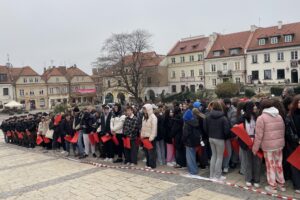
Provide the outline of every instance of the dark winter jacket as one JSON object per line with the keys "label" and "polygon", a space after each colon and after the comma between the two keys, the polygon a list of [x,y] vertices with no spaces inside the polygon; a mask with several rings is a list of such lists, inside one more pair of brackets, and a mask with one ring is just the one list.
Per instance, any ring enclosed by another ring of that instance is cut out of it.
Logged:
{"label": "dark winter jacket", "polygon": [[228,138],[230,134],[230,127],[229,122],[227,118],[222,111],[220,111],[212,110],[207,116],[205,120],[204,121],[203,126],[206,133],[208,134],[209,138],[217,139],[221,139],[224,140]]}
{"label": "dark winter jacket", "polygon": [[81,124],[82,130],[84,134],[88,134],[94,131],[94,126],[93,126],[95,122],[95,117],[90,113],[84,113],[83,117],[81,121]]}
{"label": "dark winter jacket", "polygon": [[157,141],[163,140],[165,136],[166,133],[164,132],[166,131],[165,124],[165,116],[163,115],[159,115],[161,114],[157,115],[157,122],[158,120],[157,127],[157,135],[155,139]]}
{"label": "dark winter jacket", "polygon": [[174,111],[174,117],[172,118],[173,124],[171,131],[171,135],[175,138],[175,147],[179,149],[182,148],[184,148],[184,144],[182,142],[183,123],[183,121],[181,113],[177,113],[176,115]]}
{"label": "dark winter jacket", "polygon": [[105,122],[105,117],[104,112],[101,116],[101,126],[100,135],[104,135],[108,133],[111,134],[110,123],[112,115],[112,113],[110,112],[107,117],[106,121]]}
{"label": "dark winter jacket", "polygon": [[184,116],[184,121],[182,139],[183,143],[188,147],[195,147],[200,145],[200,137],[201,133],[199,125],[199,121],[198,118],[194,118],[193,116],[190,116],[186,114]]}
{"label": "dark winter jacket", "polygon": [[294,150],[295,149],[296,149],[299,144],[300,140],[300,129],[298,128],[297,127],[296,123],[300,124],[300,114],[296,113],[295,114],[291,116],[287,116],[285,122],[286,126],[284,127],[286,128],[285,135],[286,142],[289,147]]}

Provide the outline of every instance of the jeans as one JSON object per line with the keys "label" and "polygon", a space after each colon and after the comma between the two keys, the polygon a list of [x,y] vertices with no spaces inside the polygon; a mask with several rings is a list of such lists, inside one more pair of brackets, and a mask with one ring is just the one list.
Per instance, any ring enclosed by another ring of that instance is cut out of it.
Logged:
{"label": "jeans", "polygon": [[145,154],[146,158],[146,166],[153,168],[156,168],[156,151],[154,142],[152,142],[153,148],[149,150],[145,148],[144,149]]}
{"label": "jeans", "polygon": [[65,140],[66,151],[69,153],[70,153],[70,149],[72,145],[73,152],[75,155],[76,148],[76,144],[71,143]]}
{"label": "jeans", "polygon": [[218,139],[210,138],[209,140],[211,148],[212,154],[210,165],[210,178],[220,178],[222,173],[222,165],[224,152],[225,146],[224,140],[220,139]]}
{"label": "jeans", "polygon": [[164,140],[159,140],[161,141],[155,141],[156,147],[157,159],[160,165],[164,165],[166,164],[165,151],[165,145]]}
{"label": "jeans", "polygon": [[245,181],[248,182],[260,183],[261,168],[262,164],[262,160],[253,154],[252,150],[248,149],[249,150],[245,150],[245,155],[244,153],[245,158],[244,158],[246,170],[245,173]]}
{"label": "jeans", "polygon": [[240,147],[239,153],[240,161],[240,172],[241,174],[245,174],[246,170],[245,159],[246,155],[244,154],[246,154],[246,150],[245,150]]}
{"label": "jeans", "polygon": [[136,140],[135,139],[131,139],[130,142],[131,147],[130,149],[124,148],[125,162],[126,163],[130,163],[137,164],[138,148],[140,147],[136,144]]}
{"label": "jeans", "polygon": [[79,154],[82,155],[84,154],[83,139],[83,131],[79,131],[78,141],[77,142]]}
{"label": "jeans", "polygon": [[197,163],[196,158],[196,149],[193,147],[186,147],[186,157],[188,170],[190,174],[195,175],[199,173],[197,172],[199,172]]}
{"label": "jeans", "polygon": [[223,158],[223,160],[222,167],[225,168],[229,168],[229,164],[232,154],[231,140],[229,139],[227,140],[225,140],[226,147],[227,153],[228,151],[228,156]]}

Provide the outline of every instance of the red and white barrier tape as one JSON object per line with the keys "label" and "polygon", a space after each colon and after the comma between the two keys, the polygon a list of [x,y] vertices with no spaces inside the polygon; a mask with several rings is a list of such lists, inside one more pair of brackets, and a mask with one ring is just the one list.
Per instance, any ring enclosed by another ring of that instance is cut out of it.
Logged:
{"label": "red and white barrier tape", "polygon": [[280,194],[272,194],[265,191],[259,189],[255,189],[251,187],[247,187],[228,182],[224,182],[212,180],[208,178],[202,177],[197,175],[181,174],[177,172],[169,171],[158,170],[154,169],[137,167],[133,166],[127,166],[107,165],[105,164],[88,161],[83,160],[81,161],[75,159],[67,158],[69,160],[75,161],[83,163],[92,165],[96,167],[100,167],[114,169],[123,169],[138,170],[142,171],[151,172],[162,174],[176,175],[180,175],[184,177],[189,178],[198,179],[212,182],[237,188],[253,192],[260,194],[271,196],[279,199],[290,200],[298,200],[296,199],[297,198],[284,196]]}

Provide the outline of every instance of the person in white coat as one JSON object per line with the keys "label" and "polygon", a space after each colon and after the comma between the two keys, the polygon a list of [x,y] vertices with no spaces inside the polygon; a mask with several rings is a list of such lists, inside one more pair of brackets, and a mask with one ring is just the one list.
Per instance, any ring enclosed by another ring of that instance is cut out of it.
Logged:
{"label": "person in white coat", "polygon": [[148,139],[152,144],[153,148],[151,149],[144,148],[146,159],[146,167],[151,168],[156,168],[156,154],[155,145],[154,141],[157,135],[157,118],[154,113],[153,110],[153,106],[150,104],[145,104],[143,107],[143,116],[141,132],[141,139]]}
{"label": "person in white coat", "polygon": [[110,122],[110,126],[111,132],[114,137],[115,135],[117,139],[119,144],[114,146],[116,151],[114,151],[118,154],[118,158],[114,161],[112,162],[116,163],[120,163],[123,162],[124,147],[123,142],[123,127],[126,116],[123,113],[120,104],[115,104],[113,108],[113,114]]}

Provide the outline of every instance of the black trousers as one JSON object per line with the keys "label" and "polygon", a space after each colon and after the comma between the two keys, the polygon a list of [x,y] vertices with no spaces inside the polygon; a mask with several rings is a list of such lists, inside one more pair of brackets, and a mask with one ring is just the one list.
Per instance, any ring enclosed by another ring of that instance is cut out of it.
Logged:
{"label": "black trousers", "polygon": [[117,157],[122,159],[124,152],[123,136],[122,134],[116,134],[117,139],[119,143],[119,145],[115,145],[115,153],[119,156]]}
{"label": "black trousers", "polygon": [[145,154],[146,158],[146,166],[153,168],[156,168],[156,153],[155,144],[152,140],[151,144],[152,143],[153,148],[149,150],[145,148],[144,149]]}
{"label": "black trousers", "polygon": [[131,147],[130,149],[124,148],[125,162],[126,163],[130,163],[137,164],[138,148],[140,147],[136,144],[136,140],[134,139],[129,141],[131,142],[130,143]]}
{"label": "black trousers", "polygon": [[182,167],[186,167],[186,158],[185,147],[180,147],[182,148],[176,148],[175,157],[176,163]]}
{"label": "black trousers", "polygon": [[104,144],[104,154],[105,158],[113,158],[114,156],[114,145],[112,140],[110,140],[105,143]]}

